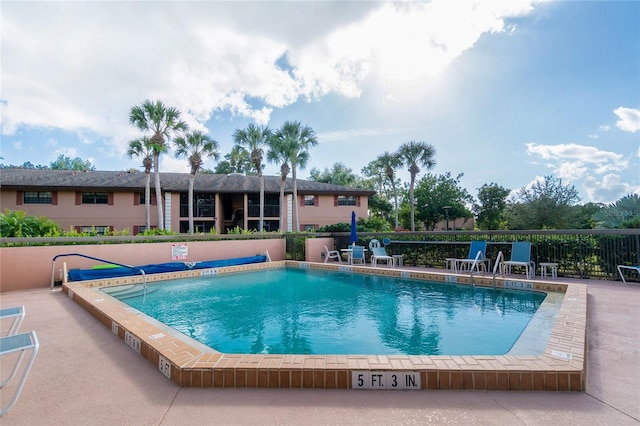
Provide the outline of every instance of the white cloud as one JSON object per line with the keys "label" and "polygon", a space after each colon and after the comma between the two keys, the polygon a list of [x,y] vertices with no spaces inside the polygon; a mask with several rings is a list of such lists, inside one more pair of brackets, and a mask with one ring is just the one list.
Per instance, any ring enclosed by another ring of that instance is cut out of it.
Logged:
{"label": "white cloud", "polygon": [[13,147],[17,150],[22,150],[22,141],[17,141],[13,143]]}
{"label": "white cloud", "polygon": [[[19,127],[57,128],[114,138],[123,146],[133,133],[126,122],[129,109],[146,98],[159,99],[182,110],[187,121],[196,127],[222,110],[266,124],[273,110],[295,103],[302,97],[309,100],[334,93],[347,97],[359,97],[365,78],[377,78],[388,84],[438,75],[453,60],[477,41],[483,33],[506,31],[505,18],[528,14],[533,8],[534,1],[472,2],[433,1],[388,4],[363,2],[359,4],[311,2],[289,3],[198,2],[182,4],[159,2],[152,9],[145,2],[61,3],[10,3],[3,5],[2,21],[3,71],[2,134],[14,134]],[[278,15],[277,20],[263,18]]]}
{"label": "white cloud", "polygon": [[588,195],[589,199],[594,202],[607,203],[612,203],[624,196],[630,193],[635,193],[640,194],[640,185],[632,185],[621,181],[619,174],[607,174],[599,180],[593,177],[587,177],[583,183],[583,188]]}
{"label": "white cloud", "polygon": [[610,126],[604,124],[599,126],[598,130],[601,131],[605,132],[610,130]]}
{"label": "white cloud", "polygon": [[616,126],[620,129],[624,131],[634,133],[640,130],[640,110],[632,108],[619,107],[612,112],[620,119],[616,122]]}
{"label": "white cloud", "polygon": [[533,143],[527,143],[527,154],[536,156],[549,161],[547,166],[552,169],[557,176],[564,179],[575,179],[583,177],[588,172],[600,174],[612,171],[617,171],[629,167],[629,162],[623,155],[608,151],[604,151],[594,147],[574,144],[545,145]]}

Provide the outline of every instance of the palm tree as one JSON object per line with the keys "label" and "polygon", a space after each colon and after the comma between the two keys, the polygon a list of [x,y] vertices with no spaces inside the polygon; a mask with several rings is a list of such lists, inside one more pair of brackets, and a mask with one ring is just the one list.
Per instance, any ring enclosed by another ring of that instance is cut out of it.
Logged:
{"label": "palm tree", "polygon": [[306,166],[309,159],[309,154],[308,149],[318,144],[314,130],[307,126],[303,126],[300,122],[296,122],[286,121],[279,130],[275,133],[274,138],[283,143],[291,166],[293,183],[293,197],[294,201],[293,205],[295,220],[295,227],[296,231],[300,230],[298,210],[297,181],[296,173],[299,166],[302,170]]}
{"label": "palm tree", "polygon": [[285,230],[284,217],[284,192],[286,183],[286,179],[290,171],[288,163],[288,151],[285,142],[272,136],[269,140],[269,150],[267,153],[267,160],[272,163],[281,164],[280,170],[281,174],[280,196],[279,201],[280,206],[279,223],[279,229],[282,234]]}
{"label": "palm tree", "polygon": [[398,151],[398,156],[401,164],[408,166],[410,174],[410,193],[411,231],[415,231],[415,222],[414,217],[415,213],[414,196],[414,191],[415,179],[420,170],[420,164],[428,170],[434,167],[436,163],[433,158],[435,154],[435,149],[432,145],[422,142],[411,141],[401,145]]}
{"label": "palm tree", "polygon": [[150,191],[150,186],[151,170],[153,166],[153,161],[152,157],[154,153],[151,141],[148,137],[144,136],[143,137],[129,142],[129,147],[127,153],[128,158],[141,157],[143,158],[143,164],[145,171],[146,178],[145,187],[145,230],[151,230],[150,219],[150,200],[151,196]]}
{"label": "palm tree", "polygon": [[268,143],[271,136],[271,130],[265,126],[258,127],[252,123],[244,130],[238,129],[235,131],[233,136],[235,144],[242,147],[246,147],[250,152],[251,161],[256,169],[260,182],[260,205],[259,228],[259,232],[263,232],[264,218],[264,177],[262,171],[263,167],[262,163],[264,150],[263,149]]}
{"label": "palm tree", "polygon": [[160,101],[145,100],[142,104],[131,108],[129,119],[130,124],[143,131],[149,131],[153,134],[150,139],[154,154],[153,160],[155,179],[155,188],[158,211],[158,228],[164,231],[164,226],[162,200],[159,169],[159,157],[161,153],[167,152],[169,148],[167,142],[170,138],[180,131],[186,131],[188,127],[186,123],[180,119],[180,112],[175,108],[171,107],[167,107]]}
{"label": "palm tree", "polygon": [[219,146],[217,142],[201,131],[193,131],[186,134],[175,139],[176,151],[175,156],[178,158],[186,157],[190,165],[190,176],[188,192],[189,233],[193,235],[194,231],[193,207],[194,203],[194,186],[196,173],[200,170],[206,158],[211,157],[217,160],[219,157]]}
{"label": "palm tree", "polygon": [[394,172],[394,168],[399,166],[401,162],[397,154],[392,154],[386,151],[384,153],[378,156],[376,160],[381,167],[385,169],[386,175],[390,180],[394,197],[395,209],[395,230],[398,230],[399,226],[398,215],[398,199],[395,178]]}

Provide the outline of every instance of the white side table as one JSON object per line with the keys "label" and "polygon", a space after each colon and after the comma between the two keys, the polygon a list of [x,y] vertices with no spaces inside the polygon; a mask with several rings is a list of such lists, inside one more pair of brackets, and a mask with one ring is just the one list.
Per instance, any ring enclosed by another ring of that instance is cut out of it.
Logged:
{"label": "white side table", "polygon": [[557,276],[557,268],[558,264],[556,263],[546,262],[542,262],[541,264],[540,262],[540,267],[541,277],[544,278],[547,276],[547,272],[550,271],[551,273],[551,278],[556,280]]}
{"label": "white side table", "polygon": [[397,255],[392,255],[395,265],[402,267],[403,265],[403,255],[401,254]]}

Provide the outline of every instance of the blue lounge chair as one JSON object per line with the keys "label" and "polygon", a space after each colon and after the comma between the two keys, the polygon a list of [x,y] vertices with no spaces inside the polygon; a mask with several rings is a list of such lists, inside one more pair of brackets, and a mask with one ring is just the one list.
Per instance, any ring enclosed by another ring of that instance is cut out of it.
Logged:
{"label": "blue lounge chair", "polygon": [[636,266],[630,266],[622,265],[618,265],[617,268],[623,282],[625,283],[627,282],[623,273],[622,269],[627,269],[638,272],[639,275],[640,273],[640,265]]}
{"label": "blue lounge chair", "polygon": [[9,336],[16,334],[20,326],[24,319],[25,315],[25,310],[24,306],[19,306],[17,307],[12,307],[8,308],[0,309],[0,320],[2,319],[13,318],[13,322],[10,329],[8,333]]}
{"label": "blue lounge chair", "polygon": [[467,258],[463,259],[448,259],[448,261],[454,260],[453,261],[454,270],[463,270],[468,268],[471,273],[474,269],[478,271],[481,265],[485,273],[487,269],[485,262],[487,261],[486,254],[487,241],[473,241],[472,240]]}
{"label": "blue lounge chair", "polygon": [[535,275],[535,263],[531,259],[531,250],[532,244],[529,242],[513,242],[512,245],[511,256],[511,260],[502,262],[502,274],[510,274],[513,266],[525,267],[526,271],[526,275],[529,280]]}
{"label": "blue lounge chair", "polygon": [[30,331],[32,332],[16,334],[9,336],[0,337],[0,358],[13,353],[20,352],[18,356],[10,376],[0,384],[0,389],[6,385],[16,376],[26,351],[31,350],[31,355],[22,373],[20,380],[12,398],[8,405],[4,408],[0,409],[0,416],[4,415],[14,406],[18,399],[37,354],[39,347],[39,343],[35,331]]}
{"label": "blue lounge chair", "polygon": [[386,261],[388,267],[389,266],[394,267],[394,263],[395,261],[393,257],[387,254],[385,249],[381,247],[372,247],[371,266],[376,267],[378,261]]}

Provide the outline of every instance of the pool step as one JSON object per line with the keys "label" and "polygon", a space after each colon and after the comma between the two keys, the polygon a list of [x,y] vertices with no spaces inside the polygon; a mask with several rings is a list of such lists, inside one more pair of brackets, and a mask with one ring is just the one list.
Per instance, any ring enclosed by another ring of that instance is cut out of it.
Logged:
{"label": "pool step", "polygon": [[136,297],[153,292],[157,289],[152,287],[147,287],[145,291],[145,285],[139,284],[129,285],[119,286],[107,288],[103,288],[102,291],[117,299],[124,299]]}

